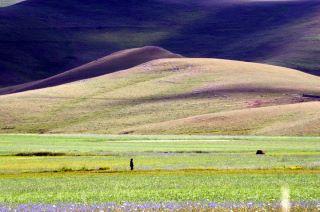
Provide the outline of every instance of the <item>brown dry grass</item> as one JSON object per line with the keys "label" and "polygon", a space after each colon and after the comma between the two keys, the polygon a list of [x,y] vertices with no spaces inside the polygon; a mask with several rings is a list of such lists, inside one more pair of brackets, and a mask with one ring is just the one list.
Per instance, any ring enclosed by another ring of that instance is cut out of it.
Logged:
{"label": "brown dry grass", "polygon": [[307,103],[302,103],[285,105],[264,107],[251,109],[246,109],[224,112],[194,116],[182,119],[153,124],[130,129],[130,130],[140,134],[153,134],[157,133],[182,134],[204,134],[245,135],[245,134],[256,135],[319,135],[320,113],[320,102],[309,102]]}

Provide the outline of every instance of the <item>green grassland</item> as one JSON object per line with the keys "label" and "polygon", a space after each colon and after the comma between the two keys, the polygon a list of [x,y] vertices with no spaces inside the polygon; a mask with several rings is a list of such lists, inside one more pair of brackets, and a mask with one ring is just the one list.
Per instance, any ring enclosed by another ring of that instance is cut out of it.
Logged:
{"label": "green grassland", "polygon": [[213,59],[184,59],[165,59],[152,61],[130,69],[90,79],[49,88],[9,95],[0,96],[0,132],[5,133],[85,133],[118,134],[203,134],[230,135],[282,135],[315,136],[320,135],[319,127],[320,121],[320,105],[319,101],[302,97],[304,93],[318,95],[320,91],[320,78],[290,69],[274,66],[252,63]]}
{"label": "green grassland", "polygon": [[[120,136],[110,135],[0,135],[0,190],[0,203],[7,204],[34,203],[71,203],[138,202],[182,202],[189,201],[200,202],[204,201],[223,202],[279,202],[281,187],[288,185],[291,190],[291,201],[319,201],[320,195],[317,186],[320,182],[320,137],[305,137],[203,136],[140,136],[124,135]],[[22,153],[31,155],[39,152],[47,152],[64,154],[60,156],[15,156]],[[128,164],[130,157],[135,159],[135,172],[128,171]],[[268,153],[263,156],[255,156],[256,149],[263,149]]]}
{"label": "green grassland", "polygon": [[305,173],[301,172],[285,173],[237,173],[233,174],[225,173],[217,173],[210,171],[194,171],[190,172],[182,171],[175,171],[171,172],[165,171],[155,171],[151,172],[146,172],[99,174],[69,173],[65,174],[44,174],[11,176],[1,177],[0,182],[1,187],[0,202],[12,204],[13,203],[93,203],[116,202],[157,202],[174,201],[181,202],[188,201],[243,202],[275,202],[280,200],[281,186],[288,185],[291,189],[291,195],[292,201],[319,201],[320,193],[318,187],[320,180],[319,173]]}
{"label": "green grassland", "polygon": [[[79,136],[52,136],[46,135],[42,136],[28,135],[2,135],[0,144],[1,150],[0,173],[42,172],[51,171],[62,171],[64,168],[76,170],[96,170],[100,168],[106,168],[111,171],[128,170],[128,159],[134,157],[138,164],[136,169],[141,170],[168,169],[168,170],[183,169],[292,169],[319,169],[319,150],[320,152],[319,138],[315,138],[285,137],[281,138],[273,137],[232,137],[188,136]],[[44,157],[14,156],[20,153],[35,153],[37,152],[44,152],[63,153],[64,155],[58,157],[52,156]],[[269,153],[264,157],[258,157],[254,154],[257,149],[263,149]]]}

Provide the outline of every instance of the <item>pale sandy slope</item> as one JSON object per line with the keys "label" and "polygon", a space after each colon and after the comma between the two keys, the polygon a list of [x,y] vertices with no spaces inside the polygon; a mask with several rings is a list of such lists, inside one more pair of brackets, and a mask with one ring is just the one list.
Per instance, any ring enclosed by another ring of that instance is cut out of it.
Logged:
{"label": "pale sandy slope", "polygon": [[8,95],[0,96],[0,133],[110,133],[114,134],[125,133],[148,134],[229,134],[236,135],[241,134],[264,135],[320,135],[320,102],[315,99],[302,97],[303,94],[320,95],[320,78],[290,69],[267,65],[215,59],[195,59],[182,58],[178,59],[165,59],[155,60],[130,69],[90,79],[49,88]]}

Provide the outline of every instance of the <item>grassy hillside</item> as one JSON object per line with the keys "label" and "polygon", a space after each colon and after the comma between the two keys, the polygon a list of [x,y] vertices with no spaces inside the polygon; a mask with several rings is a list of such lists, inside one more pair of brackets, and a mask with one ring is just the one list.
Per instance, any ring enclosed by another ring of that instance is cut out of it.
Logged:
{"label": "grassy hillside", "polygon": [[15,94],[0,96],[0,133],[81,133],[144,134],[228,134],[299,135],[320,135],[318,126],[320,114],[320,104],[317,99],[303,97],[303,94],[320,95],[320,78],[290,69],[267,65],[215,59],[182,59],[164,59],[152,61],[130,69],[90,79],[54,87]]}
{"label": "grassy hillside", "polygon": [[304,103],[265,107],[252,109],[252,108],[231,111],[200,115],[185,118],[181,119],[131,128],[132,131],[141,134],[153,134],[157,133],[182,134],[197,134],[201,133],[205,134],[209,132],[216,134],[238,134],[258,134],[263,135],[267,134],[278,135],[319,135],[319,128],[320,120],[319,116],[320,102],[313,102],[309,103]]}
{"label": "grassy hillside", "polygon": [[19,4],[8,7],[0,8],[0,49],[6,49],[0,52],[0,87],[21,83],[52,76],[104,56],[114,51],[148,45],[157,45],[186,56],[199,57],[211,57],[263,62],[282,65],[313,73],[319,74],[319,34],[320,24],[319,11],[320,3],[316,1],[270,1],[266,2],[238,1],[217,1],[208,5],[208,1],[194,1],[152,0],[136,1],[120,0],[98,1],[70,0],[66,1],[56,0],[28,0]]}

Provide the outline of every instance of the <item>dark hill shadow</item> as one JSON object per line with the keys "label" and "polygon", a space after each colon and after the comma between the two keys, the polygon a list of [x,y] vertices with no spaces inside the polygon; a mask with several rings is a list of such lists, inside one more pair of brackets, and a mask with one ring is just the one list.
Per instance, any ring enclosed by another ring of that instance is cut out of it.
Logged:
{"label": "dark hill shadow", "polygon": [[[316,36],[318,32],[309,28],[320,28],[319,17],[314,17],[319,9],[320,1],[264,3],[238,4],[234,5],[222,4],[202,5],[196,0],[185,2],[170,0],[110,0],[106,1],[96,0],[89,1],[83,0],[29,0],[15,5],[0,9],[0,87],[46,78],[84,64],[111,53],[120,50],[150,45],[161,46],[173,52],[192,57],[212,57],[252,61],[261,61],[299,69],[319,75],[320,39]],[[311,37],[314,41],[308,42],[301,37]],[[287,54],[286,50],[294,53]]]}
{"label": "dark hill shadow", "polygon": [[[175,36],[163,41],[161,45],[174,51],[181,52],[188,56],[209,57],[214,57],[250,61],[259,61],[268,59],[281,49],[286,47],[289,44],[299,39],[309,25],[296,26],[294,31],[291,25],[307,22],[320,10],[319,3],[315,2],[282,2],[272,3],[268,2],[245,4],[239,4],[232,6],[222,8],[216,13],[210,13],[208,8],[205,17],[185,27]],[[193,45],[181,45],[184,43],[190,43]]]}
{"label": "dark hill shadow", "polygon": [[[158,3],[155,1],[127,1],[122,0],[98,1],[70,0],[66,1],[54,0],[29,0],[13,6],[0,9],[0,49],[6,51],[0,51],[0,64],[3,68],[1,72],[16,73],[16,79],[2,79],[2,84],[10,85],[40,79],[57,74],[89,62],[119,50],[144,46],[145,42],[151,45],[162,38],[162,31],[166,31],[167,26],[173,26],[177,24],[174,20],[174,14],[183,9],[175,5],[171,7],[164,3]],[[156,40],[153,39],[153,34],[160,34]],[[169,19],[173,20],[168,24]]]}

